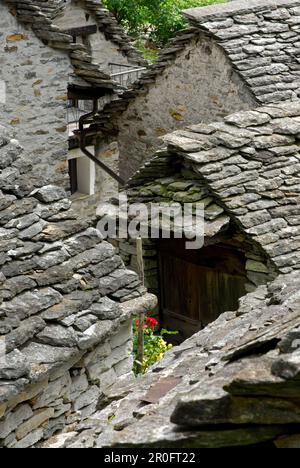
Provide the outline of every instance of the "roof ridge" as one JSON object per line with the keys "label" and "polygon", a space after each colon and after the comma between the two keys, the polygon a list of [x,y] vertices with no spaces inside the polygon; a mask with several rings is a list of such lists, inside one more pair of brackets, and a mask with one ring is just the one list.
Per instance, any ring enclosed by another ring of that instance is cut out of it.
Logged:
{"label": "roof ridge", "polygon": [[221,16],[224,18],[236,13],[240,14],[255,13],[263,11],[267,8],[271,9],[275,9],[282,6],[287,8],[296,6],[300,4],[299,0],[235,0],[224,3],[215,4],[204,7],[196,7],[183,10],[183,14],[189,19],[193,19],[197,16],[197,21],[208,21]]}
{"label": "roof ridge", "polygon": [[197,27],[202,31],[212,36],[223,49],[230,60],[233,67],[249,88],[254,94],[259,103],[267,103],[286,100],[294,100],[298,98],[298,82],[300,78],[300,71],[298,63],[297,41],[299,32],[300,16],[300,0],[261,0],[237,1],[207,7],[185,10],[184,13],[193,26]]}

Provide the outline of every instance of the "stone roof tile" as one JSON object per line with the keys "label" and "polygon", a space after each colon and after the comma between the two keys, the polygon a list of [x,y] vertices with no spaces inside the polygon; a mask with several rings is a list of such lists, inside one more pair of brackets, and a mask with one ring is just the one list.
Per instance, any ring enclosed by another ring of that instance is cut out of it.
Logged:
{"label": "stone roof tile", "polygon": [[199,8],[194,8],[183,11],[185,15],[194,26],[213,36],[229,57],[234,67],[252,91],[259,103],[267,103],[298,99],[300,72],[298,64],[298,37],[300,21],[300,2],[296,0],[292,1],[280,0],[241,0]]}
{"label": "stone roof tile", "polygon": [[[0,127],[0,189],[1,195],[0,226],[0,341],[6,348],[6,354],[0,349],[1,370],[0,374],[0,401],[5,401],[25,388],[29,383],[39,381],[57,370],[66,361],[79,360],[83,349],[89,349],[117,331],[121,323],[133,314],[155,306],[155,297],[146,293],[136,274],[128,271],[109,243],[104,241],[98,231],[92,227],[89,220],[79,218],[72,210],[65,192],[61,188],[49,185],[33,189],[30,183],[33,168],[27,165],[28,158],[16,140],[12,140],[4,128]],[[60,219],[60,213],[70,214],[70,219]],[[25,167],[27,182],[23,181],[21,174]],[[58,219],[53,219],[54,213]]]}

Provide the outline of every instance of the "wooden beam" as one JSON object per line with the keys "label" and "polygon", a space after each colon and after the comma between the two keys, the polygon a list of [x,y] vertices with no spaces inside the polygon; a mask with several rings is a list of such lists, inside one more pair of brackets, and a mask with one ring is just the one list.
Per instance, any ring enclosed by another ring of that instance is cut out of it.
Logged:
{"label": "wooden beam", "polygon": [[113,92],[113,90],[104,86],[99,85],[96,87],[84,87],[72,85],[69,85],[68,90],[68,98],[70,99],[85,100],[89,100],[98,99],[108,94]]}
{"label": "wooden beam", "polygon": [[72,28],[63,30],[62,32],[70,35],[73,37],[84,36],[88,36],[97,32],[97,26],[95,25],[88,25],[90,26],[76,27]]}
{"label": "wooden beam", "polygon": [[[73,135],[69,137],[69,151],[80,148],[80,145],[79,138],[74,135],[73,137]],[[95,144],[95,141],[96,131],[95,134],[88,137],[87,136],[86,143],[87,141],[87,146],[91,146]]]}

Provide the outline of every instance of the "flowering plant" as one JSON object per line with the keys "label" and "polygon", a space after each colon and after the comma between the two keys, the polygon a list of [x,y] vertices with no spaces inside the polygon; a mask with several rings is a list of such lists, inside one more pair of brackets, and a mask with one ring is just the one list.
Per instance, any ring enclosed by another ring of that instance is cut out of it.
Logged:
{"label": "flowering plant", "polygon": [[[146,323],[144,325],[144,329],[148,329],[149,328],[153,330],[158,326],[158,322],[155,318],[151,317],[146,317]],[[139,326],[139,320],[136,320],[135,323],[136,328],[140,327]]]}
{"label": "flowering plant", "polygon": [[134,341],[134,354],[135,358],[134,367],[134,371],[137,375],[141,366],[142,368],[142,372],[145,373],[148,369],[151,366],[162,359],[164,355],[168,350],[172,348],[172,344],[168,344],[164,337],[166,335],[176,334],[179,332],[173,332],[163,329],[158,334],[159,322],[153,317],[149,317],[149,316],[145,318],[144,331],[144,359],[142,364],[137,360],[138,352],[138,336],[139,320],[135,320],[133,325]]}

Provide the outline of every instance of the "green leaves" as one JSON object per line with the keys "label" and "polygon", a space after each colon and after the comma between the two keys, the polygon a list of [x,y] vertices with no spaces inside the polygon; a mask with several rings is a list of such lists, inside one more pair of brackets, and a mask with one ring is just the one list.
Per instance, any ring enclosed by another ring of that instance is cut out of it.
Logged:
{"label": "green leaves", "polygon": [[115,14],[118,20],[128,31],[132,35],[137,38],[143,35],[147,35],[152,40],[159,44],[164,44],[179,30],[185,27],[187,23],[182,15],[181,11],[188,8],[205,6],[217,3],[222,3],[226,0],[103,0],[104,5]]}
{"label": "green leaves", "polygon": [[169,335],[176,335],[180,332],[176,331],[169,331],[163,328],[160,333],[162,335],[160,336]]}

